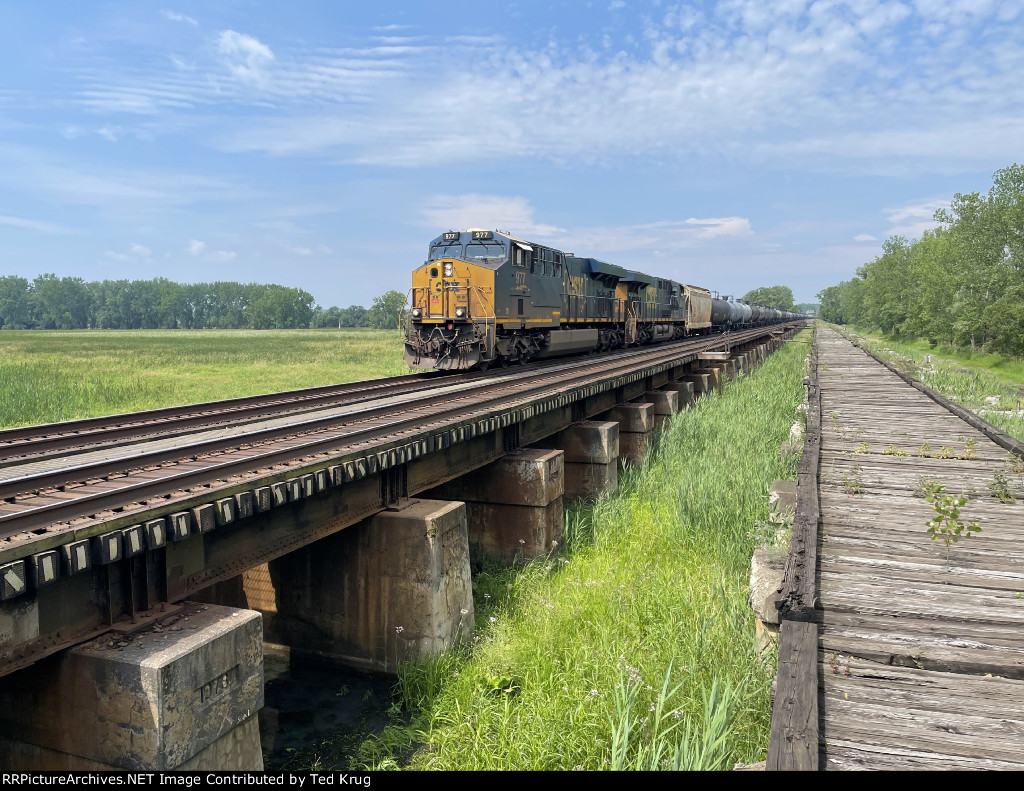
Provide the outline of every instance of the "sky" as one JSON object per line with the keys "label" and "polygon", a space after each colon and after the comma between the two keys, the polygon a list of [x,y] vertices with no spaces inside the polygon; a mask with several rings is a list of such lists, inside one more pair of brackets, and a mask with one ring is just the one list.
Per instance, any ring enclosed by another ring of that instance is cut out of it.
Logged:
{"label": "sky", "polygon": [[111,0],[0,2],[0,276],[52,273],[89,280],[164,277],[181,282],[237,281],[274,283],[307,289],[322,306],[364,304],[390,288],[405,292],[433,237],[447,230],[474,227],[507,230],[530,241],[738,296],[758,286],[789,285],[800,303],[874,259],[888,236],[919,237],[954,194],[988,190],[994,170],[1024,160],[1024,0],[783,0],[543,2],[404,2]]}

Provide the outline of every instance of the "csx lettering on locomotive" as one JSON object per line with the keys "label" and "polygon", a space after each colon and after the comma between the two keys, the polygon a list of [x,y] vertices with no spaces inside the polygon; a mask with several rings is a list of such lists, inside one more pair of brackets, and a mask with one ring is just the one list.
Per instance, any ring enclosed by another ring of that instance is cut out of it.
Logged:
{"label": "csx lettering on locomotive", "polygon": [[405,360],[414,369],[464,370],[598,350],[604,350],[714,332],[733,327],[775,323],[800,318],[797,314],[712,296],[710,290],[625,269],[597,259],[578,256],[520,239],[504,232],[470,229],[445,232],[430,243],[427,261],[413,272],[411,312],[405,338]]}

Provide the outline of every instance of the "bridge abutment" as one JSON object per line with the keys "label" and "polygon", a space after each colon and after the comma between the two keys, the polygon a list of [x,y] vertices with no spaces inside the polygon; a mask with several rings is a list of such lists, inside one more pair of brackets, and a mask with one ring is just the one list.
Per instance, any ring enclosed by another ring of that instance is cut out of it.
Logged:
{"label": "bridge abutment", "polygon": [[25,770],[263,770],[257,714],[263,703],[263,648],[261,616],[256,612],[187,601],[180,609],[135,632],[112,632],[54,656],[0,680],[0,765]]}

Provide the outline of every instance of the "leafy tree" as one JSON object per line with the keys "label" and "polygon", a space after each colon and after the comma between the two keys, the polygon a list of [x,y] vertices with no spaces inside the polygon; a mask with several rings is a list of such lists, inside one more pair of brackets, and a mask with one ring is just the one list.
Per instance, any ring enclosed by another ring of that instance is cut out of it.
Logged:
{"label": "leafy tree", "polygon": [[341,310],[339,314],[340,326],[345,327],[365,327],[369,326],[368,312],[364,307],[357,305],[353,305]]}
{"label": "leafy tree", "polygon": [[384,294],[374,298],[373,303],[368,312],[367,318],[369,326],[378,329],[395,329],[399,327],[399,315],[406,302],[406,295],[393,289]]}
{"label": "leafy tree", "polygon": [[1015,164],[995,172],[989,193],[956,193],[948,209],[935,212],[938,227],[914,241],[895,236],[885,241],[881,255],[858,269],[857,277],[821,291],[823,319],[863,324],[890,333],[926,338],[933,344],[942,342],[973,349],[983,348],[1009,355],[1024,356],[1024,166]]}
{"label": "leafy tree", "polygon": [[13,276],[0,277],[0,327],[7,329],[24,329],[33,327],[32,314],[32,306],[29,288],[29,281],[23,277]]}
{"label": "leafy tree", "polygon": [[760,287],[747,292],[741,299],[752,304],[789,311],[794,309],[794,299],[792,291],[789,286],[780,286]]}

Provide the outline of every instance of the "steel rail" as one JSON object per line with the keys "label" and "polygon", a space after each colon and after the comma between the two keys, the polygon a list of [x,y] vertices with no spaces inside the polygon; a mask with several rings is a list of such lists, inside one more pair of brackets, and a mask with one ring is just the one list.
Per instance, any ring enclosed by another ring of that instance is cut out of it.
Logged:
{"label": "steel rail", "polygon": [[130,413],[0,430],[0,468],[47,458],[46,453],[86,452],[106,447],[146,441],[158,437],[172,437],[202,428],[241,424],[280,415],[350,404],[417,389],[441,386],[451,376],[446,372],[428,372],[416,374],[288,391]]}
{"label": "steel rail", "polygon": [[[32,507],[30,496],[21,500],[28,508],[0,515],[4,536],[141,501],[155,494],[179,490],[268,467],[315,453],[338,452],[403,432],[425,428],[457,418],[456,422],[464,422],[482,413],[493,412],[495,404],[506,404],[510,410],[523,400],[536,399],[541,393],[559,394],[575,384],[592,380],[597,375],[610,379],[636,369],[639,356],[645,365],[655,365],[721,342],[720,338],[704,338],[626,352],[613,358],[542,369],[524,370],[520,376],[481,383],[446,401],[440,410],[430,394],[412,401],[360,410],[358,424],[394,413],[397,419],[364,428],[352,424],[351,414],[293,424],[142,455],[9,480],[0,489],[0,498],[17,505],[16,496],[27,494],[26,484],[36,489],[49,489],[70,483],[69,475],[74,474],[77,483],[85,477],[87,484],[115,472],[124,474],[127,485]],[[229,451],[245,454],[238,458],[212,463],[200,469],[176,473],[170,470],[158,479],[131,483],[132,473],[124,468],[127,460],[134,472],[149,471],[165,462],[202,462],[198,455]],[[320,432],[318,439],[246,454],[254,446],[285,438],[295,438]],[[731,341],[739,343],[764,333],[757,329],[734,334]],[[566,379],[566,367],[578,369]],[[494,395],[484,395],[480,390],[492,390]],[[62,493],[73,494],[74,487]],[[467,400],[474,406],[466,410]]]}

